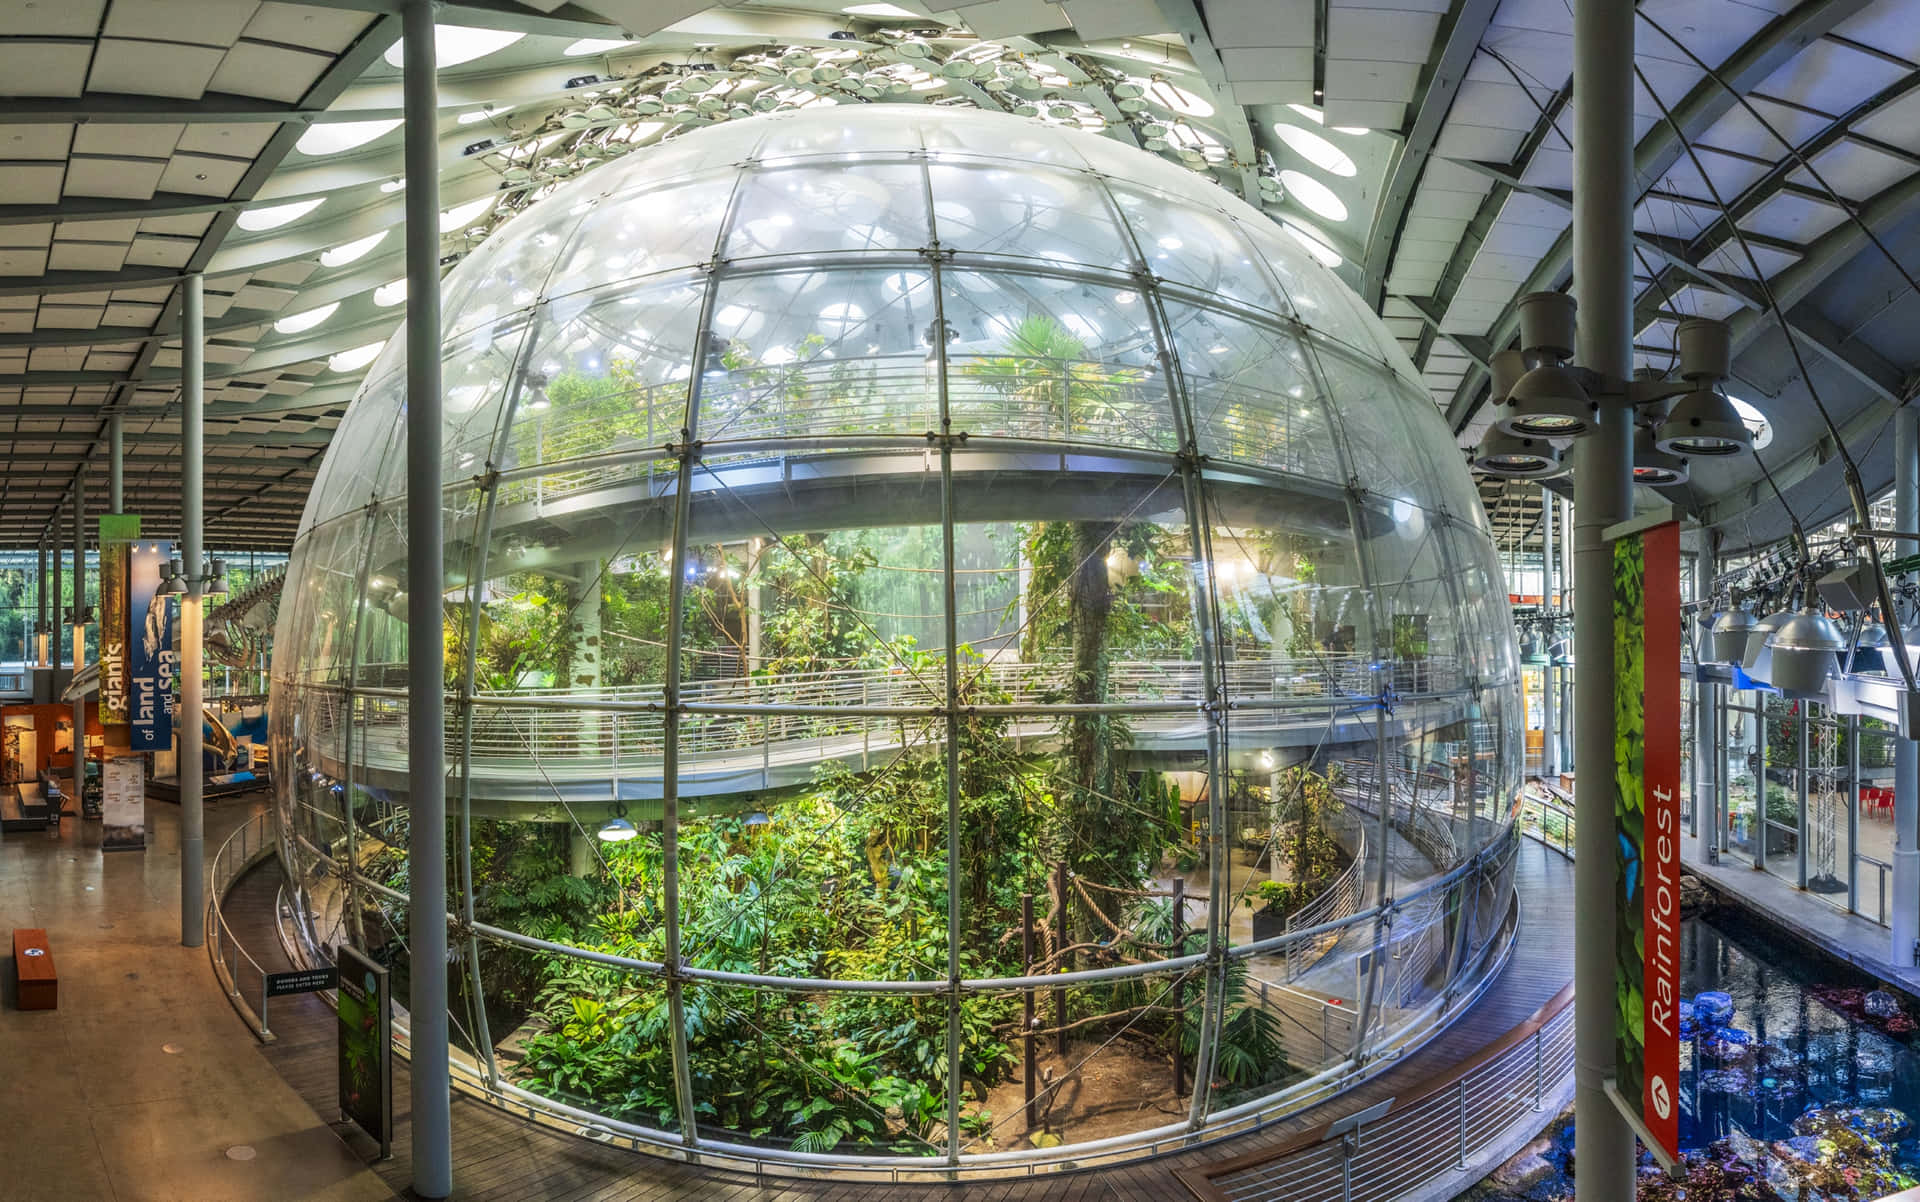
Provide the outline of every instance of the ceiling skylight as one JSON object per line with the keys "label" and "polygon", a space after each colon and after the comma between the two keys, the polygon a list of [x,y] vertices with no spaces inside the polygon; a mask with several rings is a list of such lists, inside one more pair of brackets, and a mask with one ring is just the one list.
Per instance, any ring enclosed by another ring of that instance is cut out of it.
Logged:
{"label": "ceiling skylight", "polygon": [[606,39],[584,38],[572,43],[562,51],[563,56],[576,57],[606,52],[634,44],[628,41],[619,39]]}
{"label": "ceiling skylight", "polygon": [[328,365],[332,370],[342,372],[354,371],[366,367],[378,356],[386,344],[383,340],[334,354],[328,358]]}
{"label": "ceiling skylight", "polygon": [[328,319],[339,307],[338,301],[280,319],[274,323],[275,331],[285,334],[297,334],[313,328]]}
{"label": "ceiling skylight", "polygon": [[[445,25],[435,25],[435,60],[437,69],[444,69],[475,60],[498,51],[522,39],[525,35],[521,32],[479,29]],[[384,54],[385,61],[397,68],[404,64],[404,40],[394,43]]]}
{"label": "ceiling skylight", "polygon": [[297,140],[296,149],[305,155],[318,156],[340,153],[376,140],[403,124],[397,119],[356,122],[322,123],[313,125]]}
{"label": "ceiling skylight", "polygon": [[443,211],[440,216],[440,232],[447,233],[462,229],[483,214],[493,205],[495,198],[490,195],[454,207]]}
{"label": "ceiling skylight", "polygon": [[1727,398],[1740,416],[1743,423],[1753,435],[1753,450],[1765,449],[1772,442],[1774,431],[1770,421],[1756,407],[1745,401],[1729,394]]}
{"label": "ceiling skylight", "polygon": [[1288,148],[1312,165],[1330,174],[1341,177],[1353,177],[1358,173],[1355,163],[1346,153],[1322,136],[1299,126],[1281,123],[1275,125],[1275,132]]}
{"label": "ceiling skylight", "polygon": [[486,107],[469,111],[461,114],[456,119],[458,124],[467,125],[490,119],[512,111],[515,106],[508,105]]}
{"label": "ceiling skylight", "polygon": [[[1325,119],[1322,111],[1312,106],[1291,102],[1287,107],[1300,116],[1318,125],[1324,125]],[[1371,131],[1364,127],[1336,126],[1334,132],[1349,135],[1360,135]]]}
{"label": "ceiling skylight", "polygon": [[403,278],[376,288],[373,294],[374,303],[380,307],[390,307],[405,301],[407,289],[407,280]]}
{"label": "ceiling skylight", "polygon": [[243,229],[253,231],[269,230],[288,223],[313,211],[323,203],[325,197],[277,205],[245,210],[236,217],[236,224]]}
{"label": "ceiling skylight", "polygon": [[890,3],[862,3],[844,7],[841,11],[847,15],[881,18],[910,19],[919,19],[922,15]]}
{"label": "ceiling skylight", "polygon": [[1279,174],[1282,185],[1291,198],[1316,215],[1331,221],[1340,222],[1347,220],[1349,212],[1344,202],[1327,186],[1313,177],[1292,169],[1283,169]]}
{"label": "ceiling skylight", "polygon": [[321,253],[320,261],[323,266],[330,267],[344,266],[361,258],[382,242],[390,231],[383,229],[369,236],[337,246]]}

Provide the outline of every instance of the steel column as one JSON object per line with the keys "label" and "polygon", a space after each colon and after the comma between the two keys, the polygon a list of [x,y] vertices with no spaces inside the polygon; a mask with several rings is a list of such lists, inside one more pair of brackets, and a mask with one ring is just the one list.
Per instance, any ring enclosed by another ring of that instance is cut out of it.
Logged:
{"label": "steel column", "polygon": [[1804,890],[1807,885],[1808,808],[1810,775],[1810,737],[1811,703],[1803,700],[1798,713],[1796,755],[1797,762],[1796,779],[1796,858],[1795,870],[1797,887]]}
{"label": "steel column", "polygon": [[[1543,717],[1541,775],[1550,779],[1556,778],[1559,772],[1558,739],[1556,728],[1557,707],[1556,703],[1551,628],[1542,634],[1548,662],[1542,669],[1542,711]],[[1540,610],[1543,615],[1557,615],[1554,551],[1554,509],[1557,498],[1541,485],[1542,508],[1543,584]]]}
{"label": "steel column", "polygon": [[[1895,749],[1895,791],[1892,899],[1887,911],[1890,928],[1890,963],[1900,967],[1915,966],[1915,939],[1920,936],[1920,745],[1911,739],[1898,738]],[[1920,527],[1920,412],[1906,405],[1895,412],[1895,529],[1912,532]],[[1920,552],[1920,543],[1903,540],[1895,543],[1894,556],[1905,556]],[[1901,621],[1897,612],[1882,615],[1889,624]]]}
{"label": "steel column", "polygon": [[1860,720],[1858,715],[1850,715],[1846,718],[1849,748],[1847,783],[1845,797],[1849,854],[1847,864],[1847,908],[1850,913],[1858,913],[1859,892],[1858,887],[1859,809],[1860,789]]}
{"label": "steel column", "polygon": [[64,560],[55,541],[59,536],[59,520],[65,510],[63,505],[56,509],[49,536],[53,578],[48,626],[51,664],[57,671],[66,660],[66,645],[63,573]]}
{"label": "steel column", "polygon": [[434,13],[433,0],[408,0],[403,11],[403,80],[407,318],[407,507],[409,844],[410,1029],[412,1189],[422,1198],[443,1199],[452,1193],[448,1014],[446,790],[445,772],[442,487],[438,141]]}
{"label": "steel column", "polygon": [[[1562,772],[1578,770],[1574,761],[1573,724],[1576,717],[1573,709],[1568,664],[1562,663],[1558,671],[1559,679],[1558,686],[1560,731],[1560,766]],[[1572,606],[1565,596],[1568,586],[1574,583],[1573,566],[1573,544],[1574,510],[1571,500],[1563,498],[1559,502],[1561,509],[1560,538],[1560,581],[1564,596],[1558,611],[1569,614]]]}
{"label": "steel column", "polygon": [[[1576,686],[1576,825],[1580,849],[1575,862],[1575,1079],[1577,1195],[1581,1202],[1616,1202],[1635,1193],[1636,1137],[1604,1091],[1615,1065],[1616,972],[1615,819],[1611,783],[1614,750],[1611,579],[1612,555],[1603,530],[1631,516],[1631,407],[1619,396],[1601,400],[1595,429],[1577,444],[1575,476],[1575,576],[1577,593],[1588,603],[1575,609]],[[1611,0],[1575,0],[1573,89],[1575,95],[1573,243],[1575,293],[1579,301],[1578,361],[1611,380],[1624,381],[1632,377],[1634,6]]]}
{"label": "steel column", "polygon": [[36,578],[36,593],[37,615],[36,636],[31,654],[34,662],[44,666],[49,662],[44,646],[50,637],[48,575],[48,549],[44,538],[38,546],[38,570]]}
{"label": "steel column", "polygon": [[205,899],[202,744],[203,680],[202,592],[204,586],[202,535],[204,484],[204,278],[196,272],[182,282],[181,540],[179,550],[187,587],[180,600],[177,653],[180,707],[176,730],[177,770],[181,815],[181,914],[183,946],[196,947],[203,943]]}
{"label": "steel column", "polygon": [[123,511],[124,499],[124,415],[117,410],[109,417],[109,512],[117,514]]}
{"label": "steel column", "polygon": [[[76,477],[74,484],[73,549],[74,600],[71,630],[74,637],[74,670],[76,675],[84,665],[85,607],[86,483],[84,472]],[[77,693],[73,701],[73,797],[84,799],[84,771],[86,724],[86,697]]]}

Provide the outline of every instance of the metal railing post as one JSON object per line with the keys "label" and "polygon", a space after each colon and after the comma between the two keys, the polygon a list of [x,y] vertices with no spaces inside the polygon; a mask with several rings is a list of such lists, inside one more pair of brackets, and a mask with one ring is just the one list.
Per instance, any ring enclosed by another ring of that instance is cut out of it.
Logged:
{"label": "metal railing post", "polygon": [[1533,1109],[1536,1113],[1543,1109],[1544,1087],[1544,1024],[1541,1029],[1536,1031],[1533,1036],[1534,1054],[1534,1096]]}
{"label": "metal railing post", "polygon": [[1466,1134],[1467,1108],[1465,1079],[1463,1078],[1456,1083],[1457,1103],[1457,1161],[1456,1168],[1464,1170],[1467,1162]]}

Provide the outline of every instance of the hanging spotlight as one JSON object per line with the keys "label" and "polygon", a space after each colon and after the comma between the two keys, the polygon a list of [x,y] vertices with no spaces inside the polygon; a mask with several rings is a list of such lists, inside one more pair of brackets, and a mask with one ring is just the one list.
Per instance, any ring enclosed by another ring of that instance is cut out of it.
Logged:
{"label": "hanging spotlight", "polygon": [[1660,450],[1655,446],[1651,432],[1643,428],[1635,432],[1632,475],[1635,485],[1654,486],[1665,486],[1685,483],[1689,477],[1687,459]]}
{"label": "hanging spotlight", "polygon": [[1766,643],[1772,654],[1771,683],[1787,693],[1813,694],[1822,691],[1828,678],[1839,670],[1838,656],[1847,651],[1847,642],[1831,619],[1818,610],[1808,607],[1788,617],[1773,633]]}
{"label": "hanging spotlight", "polygon": [[1749,678],[1760,684],[1769,684],[1772,680],[1772,659],[1770,641],[1772,634],[1794,616],[1793,611],[1787,610],[1774,613],[1760,619],[1750,630],[1743,658],[1740,662],[1742,669]]}
{"label": "hanging spotlight", "polygon": [[1709,388],[1701,388],[1682,397],[1655,432],[1655,444],[1659,450],[1672,454],[1688,456],[1722,456],[1738,454],[1751,449],[1754,437],[1728,399]]}
{"label": "hanging spotlight", "polygon": [[1722,612],[1715,620],[1711,629],[1711,658],[1702,662],[1727,664],[1743,662],[1748,641],[1757,620],[1751,610],[1741,607]]}
{"label": "hanging spotlight", "polygon": [[1577,438],[1592,429],[1595,406],[1577,377],[1565,364],[1573,353],[1575,326],[1575,299],[1568,294],[1548,291],[1526,294],[1519,303],[1522,351],[1538,365],[1514,381],[1496,423],[1504,431],[1526,437]]}
{"label": "hanging spotlight", "polygon": [[186,592],[186,584],[180,559],[175,558],[169,560],[163,570],[161,580],[156,590],[159,594],[170,595]]}
{"label": "hanging spotlight", "polygon": [[1524,437],[1507,433],[1495,427],[1487,430],[1470,463],[1475,470],[1495,477],[1514,479],[1540,479],[1559,474],[1563,469],[1560,450],[1544,439]]}
{"label": "hanging spotlight", "polygon": [[614,843],[630,841],[638,836],[637,828],[626,816],[626,809],[623,803],[616,802],[614,808],[615,816],[602,825],[597,832],[597,837],[600,841]]}
{"label": "hanging spotlight", "polygon": [[1845,672],[1857,674],[1884,674],[1888,666],[1885,650],[1889,642],[1889,636],[1885,626],[1862,615],[1853,644],[1853,651],[1845,667]]}

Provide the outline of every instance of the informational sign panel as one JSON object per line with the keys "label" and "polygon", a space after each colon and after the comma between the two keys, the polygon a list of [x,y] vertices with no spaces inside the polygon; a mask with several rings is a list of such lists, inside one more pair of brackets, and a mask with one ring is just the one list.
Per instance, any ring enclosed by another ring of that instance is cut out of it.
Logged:
{"label": "informational sign panel", "polygon": [[103,514],[99,524],[100,623],[98,713],[102,726],[122,726],[128,724],[128,576],[131,545],[138,539],[141,522],[137,515]]}
{"label": "informational sign panel", "polygon": [[326,967],[265,974],[265,992],[269,998],[318,992],[338,988],[339,972],[337,967]]}
{"label": "informational sign panel", "polygon": [[1678,1154],[1680,879],[1679,849],[1681,621],[1679,524],[1667,522],[1613,541],[1613,565],[1616,859],[1617,1099],[1670,1160]]}
{"label": "informational sign panel", "polygon": [[388,971],[354,948],[343,944],[337,955],[338,1077],[338,1095],[342,1115],[379,1141],[383,1159],[391,1154],[392,1128],[391,999]]}
{"label": "informational sign panel", "polygon": [[144,850],[146,845],[144,823],[145,797],[145,761],[137,755],[122,755],[105,760],[102,769],[102,787],[103,851]]}
{"label": "informational sign panel", "polygon": [[172,553],[170,542],[138,542],[130,553],[127,598],[128,634],[128,696],[131,748],[136,751],[172,750],[171,708],[174,672],[173,637],[169,597],[159,592],[162,573]]}

